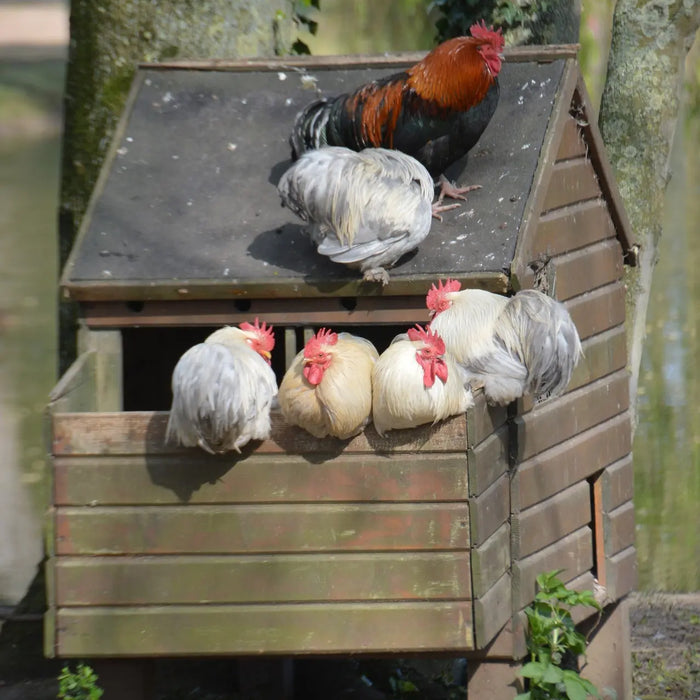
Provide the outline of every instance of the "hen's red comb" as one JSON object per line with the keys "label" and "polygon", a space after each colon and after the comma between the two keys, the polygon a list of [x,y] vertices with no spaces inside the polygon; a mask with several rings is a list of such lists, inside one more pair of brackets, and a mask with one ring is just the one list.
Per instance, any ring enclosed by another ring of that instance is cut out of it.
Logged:
{"label": "hen's red comb", "polygon": [[268,325],[263,321],[262,326],[260,323],[258,318],[256,317],[253,324],[246,322],[239,323],[239,328],[244,331],[253,332],[258,336],[260,348],[270,353],[273,349],[275,344],[275,339],[272,325]]}
{"label": "hen's red comb", "polygon": [[321,345],[334,345],[338,342],[338,337],[337,333],[333,332],[329,329],[321,328],[307,343],[304,349],[304,357],[310,357],[318,351]]}
{"label": "hen's red comb", "polygon": [[423,327],[417,324],[414,329],[413,327],[406,332],[411,341],[421,341],[435,350],[438,355],[443,355],[445,352],[445,346],[444,342],[437,332],[431,330],[429,326]]}
{"label": "hen's red comb", "polygon": [[456,280],[448,279],[443,283],[441,279],[437,285],[433,284],[428,292],[426,299],[427,308],[433,310],[438,310],[440,303],[443,299],[446,293],[461,291],[461,283]]}
{"label": "hen's red comb", "polygon": [[488,28],[482,18],[481,23],[477,22],[470,27],[470,33],[472,37],[492,44],[497,50],[501,51],[504,46],[504,39],[502,35],[502,31],[500,27],[495,31],[492,26]]}

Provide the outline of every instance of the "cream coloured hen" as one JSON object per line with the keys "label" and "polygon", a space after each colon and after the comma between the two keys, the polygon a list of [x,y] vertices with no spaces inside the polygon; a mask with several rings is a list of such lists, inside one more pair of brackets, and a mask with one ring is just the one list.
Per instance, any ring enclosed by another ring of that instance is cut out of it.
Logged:
{"label": "cream coloured hen", "polygon": [[436,332],[417,326],[397,336],[379,358],[372,373],[373,394],[372,417],[377,432],[383,436],[389,430],[415,427],[427,423],[434,423],[447,417],[465,412],[473,403],[471,392],[464,384],[464,379],[458,365],[445,351],[445,344]]}

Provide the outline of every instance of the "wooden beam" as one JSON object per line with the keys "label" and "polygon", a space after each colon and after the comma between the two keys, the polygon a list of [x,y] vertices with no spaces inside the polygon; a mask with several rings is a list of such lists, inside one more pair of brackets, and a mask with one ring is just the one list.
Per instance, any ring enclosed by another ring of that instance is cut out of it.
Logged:
{"label": "wooden beam", "polygon": [[61,657],[180,656],[204,655],[289,654],[413,652],[460,652],[474,648],[471,601],[431,603],[365,603],[228,606],[167,606],[152,608],[133,607],[111,608],[66,608],[59,610],[57,620],[59,632],[58,653]]}

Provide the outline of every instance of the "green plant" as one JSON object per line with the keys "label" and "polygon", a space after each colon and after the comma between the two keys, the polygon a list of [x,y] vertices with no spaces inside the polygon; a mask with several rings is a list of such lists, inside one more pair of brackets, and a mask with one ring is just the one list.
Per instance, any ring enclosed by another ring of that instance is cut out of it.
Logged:
{"label": "green plant", "polygon": [[585,700],[590,696],[601,697],[595,685],[580,676],[576,663],[574,669],[565,668],[567,660],[586,654],[586,638],[576,630],[571,614],[571,609],[580,605],[601,610],[592,591],[575,592],[568,589],[557,576],[562,571],[552,571],[540,574],[537,578],[538,591],[532,604],[525,609],[528,622],[527,644],[531,659],[520,669],[520,675],[528,679],[528,691],[517,696],[516,700]]}
{"label": "green plant", "polygon": [[58,696],[59,700],[99,700],[102,696],[104,691],[97,685],[98,677],[90,666],[80,662],[78,664],[75,672],[71,671],[68,666],[64,666],[58,678],[59,684],[59,691]]}

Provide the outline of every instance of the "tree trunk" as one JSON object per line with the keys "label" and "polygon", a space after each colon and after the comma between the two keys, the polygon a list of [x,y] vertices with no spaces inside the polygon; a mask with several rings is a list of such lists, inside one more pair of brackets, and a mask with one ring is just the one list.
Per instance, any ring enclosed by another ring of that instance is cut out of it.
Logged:
{"label": "tree trunk", "polygon": [[633,425],[636,426],[636,395],[652,275],[662,228],[665,189],[669,178],[669,160],[678,117],[685,58],[700,24],[700,4],[695,0],[664,0],[652,3],[642,0],[618,0],[615,10],[607,77],[602,99],[599,119],[601,131],[639,248],[638,265],[626,270],[628,365],[631,375],[630,390]]}
{"label": "tree trunk", "polygon": [[[70,251],[131,83],[136,63],[168,59],[213,59],[289,53],[295,35],[293,17],[294,0],[268,0],[261,2],[246,0],[160,0],[72,0],[70,22],[71,38],[66,82],[65,117],[59,227],[59,261],[62,269]],[[60,372],[64,371],[75,356],[76,337],[74,304],[60,304]]]}

